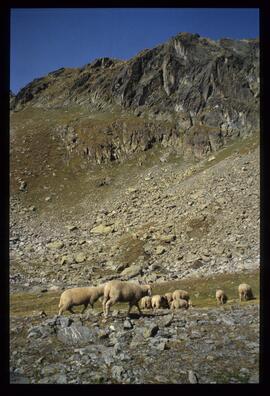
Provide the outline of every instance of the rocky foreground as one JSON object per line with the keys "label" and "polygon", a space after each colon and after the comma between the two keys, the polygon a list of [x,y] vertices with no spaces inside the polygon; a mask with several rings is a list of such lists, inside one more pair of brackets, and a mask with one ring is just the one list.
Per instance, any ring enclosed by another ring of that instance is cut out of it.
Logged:
{"label": "rocky foreground", "polygon": [[20,319],[15,317],[11,319],[11,334],[10,379],[11,383],[58,384],[154,384],[171,383],[175,384],[198,383],[259,383],[259,306],[251,301],[240,305],[237,303],[229,306],[203,309],[193,308],[177,311],[173,315],[170,310],[144,311],[142,318],[135,312],[126,317],[126,311],[113,311],[112,316],[105,320],[99,311],[90,311],[83,315],[42,317],[38,315]]}

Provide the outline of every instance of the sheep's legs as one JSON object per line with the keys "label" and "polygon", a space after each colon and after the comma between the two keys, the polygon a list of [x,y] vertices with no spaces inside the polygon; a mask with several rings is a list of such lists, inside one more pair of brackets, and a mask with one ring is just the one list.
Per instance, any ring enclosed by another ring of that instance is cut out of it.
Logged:
{"label": "sheep's legs", "polygon": [[108,300],[109,299],[104,296],[103,301],[102,303],[104,316],[106,316],[106,304]]}
{"label": "sheep's legs", "polygon": [[82,315],[85,311],[88,305],[89,304],[84,304],[84,308],[82,309],[81,313]]}
{"label": "sheep's legs", "polygon": [[114,299],[110,299],[106,302],[105,307],[105,315],[103,316],[107,317],[109,313],[110,307],[111,306],[117,301]]}
{"label": "sheep's legs", "polygon": [[131,309],[133,305],[134,304],[129,303],[129,306],[127,314],[128,316],[130,313]]}
{"label": "sheep's legs", "polygon": [[71,307],[63,306],[61,306],[59,310],[59,311],[58,315],[60,316],[63,312],[68,310],[70,312],[73,314],[75,314],[75,313],[72,309]]}
{"label": "sheep's legs", "polygon": [[135,304],[139,311],[140,315],[144,315],[143,314],[140,308],[138,303]]}
{"label": "sheep's legs", "polygon": [[129,303],[129,308],[127,314],[128,316],[130,314],[131,308],[134,306],[132,305],[136,305],[137,309],[138,308],[140,315],[144,315],[143,314],[140,308],[138,303],[133,304],[135,303]]}

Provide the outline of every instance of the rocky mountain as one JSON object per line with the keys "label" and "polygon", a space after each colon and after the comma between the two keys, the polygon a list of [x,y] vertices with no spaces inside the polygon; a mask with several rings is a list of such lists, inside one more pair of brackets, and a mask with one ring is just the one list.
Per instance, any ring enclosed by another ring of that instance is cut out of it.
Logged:
{"label": "rocky mountain", "polygon": [[[127,62],[105,58],[97,60],[80,69],[61,69],[29,84],[14,97],[12,93],[10,162],[11,210],[11,252],[22,267],[30,261],[48,263],[43,269],[48,281],[56,276],[49,263],[58,266],[60,262],[69,269],[99,262],[98,276],[109,276],[135,264],[137,275],[151,275],[156,264],[166,279],[204,273],[222,272],[229,267],[231,273],[243,268],[258,268],[258,192],[259,174],[258,125],[259,119],[258,40],[235,41],[226,39],[215,42],[193,34],[181,33],[164,44],[150,50],[145,50]],[[83,239],[80,244],[66,228],[74,225]],[[37,264],[33,266],[27,264],[26,277],[35,278]],[[72,282],[74,273],[67,271],[64,278]],[[183,121],[183,114],[188,115],[190,122]],[[204,156],[217,149],[215,156]],[[235,137],[233,144],[228,145],[230,138]],[[247,231],[247,221],[252,224]],[[83,281],[83,272],[78,276]]]}
{"label": "rocky mountain", "polygon": [[[153,383],[257,383],[259,379],[260,214],[259,205],[260,162],[259,139],[259,40],[210,40],[194,34],[181,33],[164,44],[143,51],[128,61],[103,58],[77,69],[60,69],[30,83],[16,95],[10,94],[10,339],[10,383],[123,383],[130,384]],[[178,289],[188,290],[193,305],[184,312],[165,309],[145,311],[141,317],[135,311],[126,319],[127,304],[115,304],[111,317],[104,319],[100,302],[83,314],[75,307],[75,315],[57,316],[61,291],[71,287],[100,285],[112,279],[152,283],[154,295]],[[238,286],[241,282],[250,284],[255,296],[252,301],[238,302]],[[223,288],[229,297],[226,306],[218,306],[214,297],[217,288]]]}
{"label": "rocky mountain", "polygon": [[[65,125],[61,125],[61,134],[76,143],[78,149],[90,159],[98,163],[122,159],[136,151],[147,150],[157,143],[178,147],[179,152],[190,153],[199,158],[212,151],[216,151],[233,138],[251,133],[259,128],[259,40],[239,40],[223,39],[216,41],[201,37],[197,34],[180,33],[167,42],[152,49],[144,50],[128,61],[105,58],[98,59],[83,67],[74,69],[62,68],[32,82],[23,88],[12,101],[11,109],[17,112],[28,107],[64,110],[76,106],[83,107],[91,114],[102,113],[104,122],[100,125],[95,125],[88,119],[83,122],[80,116]],[[119,113],[116,122],[112,122],[106,115]],[[136,128],[131,120],[132,116],[136,117]],[[128,114],[130,119],[124,121],[123,116]]]}

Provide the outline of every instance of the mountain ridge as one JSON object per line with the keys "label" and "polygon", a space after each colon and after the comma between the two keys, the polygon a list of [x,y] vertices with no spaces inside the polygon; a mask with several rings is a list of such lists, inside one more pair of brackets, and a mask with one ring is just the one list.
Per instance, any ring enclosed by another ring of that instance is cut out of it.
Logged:
{"label": "mountain ridge", "polygon": [[[117,160],[122,161],[135,152],[147,150],[157,143],[174,146],[181,155],[191,154],[198,158],[217,150],[238,136],[246,136],[259,129],[259,40],[241,40],[223,39],[216,41],[201,37],[197,34],[180,33],[166,42],[151,49],[145,49],[132,58],[126,61],[108,58],[99,58],[80,68],[61,68],[33,81],[25,86],[15,97],[11,96],[11,108],[13,114],[29,107],[51,110],[68,111],[75,106],[85,109],[90,118],[96,119],[97,114],[108,115],[108,122],[99,128],[90,124],[82,127],[80,114],[70,124],[61,126],[63,130],[73,129],[77,146],[76,150],[87,155],[88,160],[99,163]],[[117,114],[118,125],[110,122],[110,114]],[[133,127],[136,123],[143,124],[142,128]],[[130,122],[126,120],[134,117],[135,121]],[[164,132],[159,133],[160,127]]]}

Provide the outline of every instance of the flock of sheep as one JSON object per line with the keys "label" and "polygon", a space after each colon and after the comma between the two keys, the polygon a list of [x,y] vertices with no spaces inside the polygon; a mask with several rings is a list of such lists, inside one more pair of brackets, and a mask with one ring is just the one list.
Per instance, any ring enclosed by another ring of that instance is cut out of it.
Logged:
{"label": "flock of sheep", "polygon": [[[152,290],[150,285],[141,285],[125,281],[113,280],[103,285],[95,287],[85,287],[68,289],[61,294],[59,305],[59,315],[67,310],[73,314],[72,306],[85,305],[81,313],[83,313],[89,304],[93,308],[95,302],[103,296],[103,312],[105,317],[108,317],[110,308],[113,305],[117,302],[129,302],[128,315],[134,304],[138,309],[140,314],[142,314],[141,309],[158,309],[163,308],[178,309],[183,308],[188,309],[192,304],[188,292],[183,290],[175,290],[174,292],[163,295],[156,295],[152,296]],[[238,288],[240,301],[245,300],[254,299],[251,287],[247,284],[240,284]],[[216,299],[219,304],[223,304],[227,302],[227,297],[223,290],[216,290]]]}

